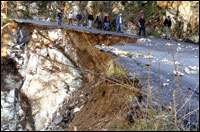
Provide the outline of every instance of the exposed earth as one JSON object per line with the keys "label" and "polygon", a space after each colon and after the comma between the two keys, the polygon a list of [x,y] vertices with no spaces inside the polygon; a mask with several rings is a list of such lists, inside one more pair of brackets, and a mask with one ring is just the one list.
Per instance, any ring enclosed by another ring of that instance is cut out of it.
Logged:
{"label": "exposed earth", "polygon": [[[110,76],[102,76],[107,70],[114,60],[126,70],[129,72],[127,74],[134,82],[136,77],[141,84],[143,92],[147,92],[148,82],[148,77],[150,81],[151,95],[155,98],[159,100],[165,105],[170,108],[170,103],[173,103],[173,92],[175,89],[177,95],[177,82],[174,70],[173,60],[171,52],[171,44],[168,40],[149,37],[143,38],[135,35],[94,29],[88,29],[87,27],[73,26],[63,24],[59,27],[56,23],[32,20],[14,19],[15,30],[22,30],[25,35],[22,35],[22,41],[27,36],[32,36],[24,43],[20,42],[25,47],[10,51],[10,54],[6,51],[8,58],[1,57],[2,66],[11,65],[6,69],[1,69],[4,73],[5,81],[1,80],[5,85],[1,85],[1,91],[11,91],[15,89],[6,90],[6,87],[10,87],[6,73],[7,70],[13,74],[10,77],[16,78],[17,82],[15,87],[21,87],[22,91],[20,98],[25,100],[19,103],[25,113],[25,123],[27,119],[29,125],[22,126],[22,130],[85,130],[106,130],[111,122],[125,117],[127,112],[129,111],[124,100],[129,95],[135,94],[140,97],[141,94],[121,87],[117,85],[110,80]],[[180,85],[180,92],[182,111],[183,115],[195,110],[191,115],[191,124],[198,125],[198,121],[197,116],[199,112],[199,45],[191,43],[172,41],[174,54],[175,58],[175,62],[178,66]],[[59,92],[51,98],[64,98],[55,101],[55,105],[48,102],[37,92],[32,89],[36,88],[40,89],[38,83],[44,84],[47,79],[51,80],[43,94],[50,92],[54,93]],[[40,58],[29,52],[29,48],[37,53],[40,53],[51,60],[52,59],[71,66],[71,68],[64,68],[55,63],[51,66],[47,60]],[[56,125],[63,121],[60,125],[63,128],[49,127],[54,125],[46,125],[45,119],[52,119]],[[19,60],[15,61],[16,55],[11,55],[15,52],[22,54],[22,65]],[[120,83],[132,84],[121,76],[117,76],[114,78],[120,80]],[[1,127],[2,130],[15,130],[7,126],[5,121],[2,119],[4,123]],[[46,118],[40,119],[39,115],[43,115],[42,111],[49,108]],[[3,36],[3,44],[8,43],[4,40],[8,38],[14,41],[14,35],[9,37],[4,36],[7,32]],[[49,39],[47,38],[46,42],[41,39],[41,33],[47,37],[49,35]],[[36,98],[41,97],[41,105],[38,105]],[[2,109],[7,108],[8,104],[4,103]],[[94,75],[83,72],[83,69],[88,71]],[[155,106],[159,105],[157,101],[153,101]],[[48,90],[55,86],[57,90]],[[5,94],[5,97],[9,97],[6,92],[0,94]],[[43,122],[45,126],[40,125],[39,122]],[[134,83],[133,87],[140,87]],[[34,37],[34,33],[40,36]],[[188,121],[188,115],[184,118]],[[63,92],[65,88],[68,93]],[[150,66],[150,76],[148,76]],[[6,103],[6,98],[2,98]],[[74,78],[69,81],[68,78]],[[49,106],[53,105],[54,109]],[[16,44],[17,41],[11,43]],[[59,73],[56,69],[60,69]],[[43,106],[47,108],[39,108]],[[54,108],[57,112],[56,116]],[[6,111],[3,112],[6,116]],[[149,64],[149,57],[151,60]],[[21,33],[13,32],[17,34]]]}

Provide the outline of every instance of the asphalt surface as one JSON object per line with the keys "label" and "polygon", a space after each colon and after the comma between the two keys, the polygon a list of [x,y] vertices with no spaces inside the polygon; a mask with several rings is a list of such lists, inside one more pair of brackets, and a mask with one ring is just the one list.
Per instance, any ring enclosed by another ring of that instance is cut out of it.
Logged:
{"label": "asphalt surface", "polygon": [[[120,56],[119,57],[118,61],[122,66],[128,70],[131,75],[135,74],[136,76],[140,78],[143,85],[143,91],[147,91],[148,69],[148,58],[145,58],[145,56],[148,56],[148,52],[153,57],[150,63],[150,79],[151,93],[155,98],[159,99],[159,89],[161,98],[160,99],[162,103],[170,107],[170,101],[173,105],[173,91],[175,90],[177,95],[177,82],[176,77],[174,73],[174,68],[173,61],[171,53],[171,48],[168,40],[156,38],[148,37],[144,39],[136,35],[129,34],[123,33],[118,33],[110,31],[99,30],[95,29],[90,29],[86,27],[78,26],[74,26],[63,24],[60,26],[56,23],[40,21],[30,20],[14,19],[14,21],[21,23],[29,23],[37,25],[50,26],[58,28],[68,28],[76,30],[80,30],[86,32],[90,32],[96,34],[106,34],[124,36],[132,38],[136,38],[141,40],[145,40],[138,43],[133,43],[122,45],[112,46],[112,47],[121,51],[131,52],[133,55],[132,57]],[[188,43],[184,42],[172,41],[173,45],[173,49],[175,57],[175,60],[179,62],[178,70],[184,74],[183,76],[179,76],[180,82],[181,103],[182,107],[183,114],[188,113],[190,106],[190,111],[195,110],[199,108],[199,44]],[[190,66],[196,66],[196,71],[195,69],[196,74],[187,74],[184,69]],[[191,122],[195,123],[197,119],[196,113],[191,114]],[[142,55],[144,57],[137,57],[138,54]],[[106,52],[110,49],[105,49]],[[160,64],[160,72],[159,69],[159,62]],[[176,97],[176,101],[178,104],[177,97]],[[155,105],[157,104],[155,101]]]}

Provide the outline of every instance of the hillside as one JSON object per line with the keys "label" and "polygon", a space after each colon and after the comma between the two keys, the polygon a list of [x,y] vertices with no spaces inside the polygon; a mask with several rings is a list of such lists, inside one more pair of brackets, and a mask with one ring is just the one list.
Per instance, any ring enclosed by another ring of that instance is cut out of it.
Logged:
{"label": "hillside", "polygon": [[[81,1],[55,2],[51,1],[25,2],[14,1],[10,2],[2,2],[1,41],[1,131],[95,131],[151,131],[199,131],[199,44],[191,43],[193,37],[199,33],[199,29],[195,28],[198,24],[193,17],[198,14],[193,15],[190,9],[198,9],[198,2],[151,2],[144,1],[132,2],[133,1],[117,2],[111,1],[105,2]],[[80,10],[84,17],[84,20],[89,12],[95,15],[99,12],[112,14],[110,30],[108,31],[96,29],[96,25],[91,29],[86,26],[77,26],[74,18],[75,25],[68,25],[66,17],[64,17],[62,25],[58,25],[56,15],[60,8],[65,15],[72,10],[75,15]],[[173,15],[175,9],[178,14],[172,18],[176,20],[176,24],[172,26],[173,37],[169,40],[163,38],[164,29],[161,22],[166,13],[168,15]],[[137,35],[138,28],[136,24],[142,12],[144,13],[147,21],[147,37],[141,37]],[[123,15],[124,19],[124,33],[116,32],[115,18],[120,11]],[[187,10],[183,13],[183,8]]]}
{"label": "hillside", "polygon": [[[147,36],[152,36],[160,38],[164,38],[165,32],[162,22],[163,23],[165,16],[171,16],[172,22],[172,35],[174,39],[182,41],[191,41],[197,43],[199,42],[199,1],[187,1],[183,2],[169,1],[161,1],[163,2],[155,1],[118,1],[120,2],[110,1],[106,2],[100,1],[81,1],[57,2],[49,1],[41,2],[43,1],[33,2],[17,2],[2,2],[2,5],[8,5],[6,6],[2,6],[1,17],[6,18],[29,19],[48,21],[54,22],[57,21],[57,13],[62,10],[64,16],[63,23],[68,23],[67,14],[72,10],[74,17],[79,11],[83,16],[82,23],[86,23],[88,25],[87,19],[88,13],[92,13],[95,17],[100,11],[104,17],[105,13],[109,14],[111,19],[110,30],[116,31],[116,16],[120,13],[122,13],[124,18],[124,29],[126,33],[138,34],[139,29],[137,23],[142,13],[144,13],[146,18],[147,24],[146,28],[147,32]],[[94,27],[98,27],[96,23]],[[76,21],[75,17],[74,19],[75,23]]]}

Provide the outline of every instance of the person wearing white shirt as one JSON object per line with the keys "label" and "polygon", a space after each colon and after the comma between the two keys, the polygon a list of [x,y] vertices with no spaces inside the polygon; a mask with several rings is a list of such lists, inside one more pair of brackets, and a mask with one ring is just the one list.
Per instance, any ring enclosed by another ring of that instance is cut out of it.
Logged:
{"label": "person wearing white shirt", "polygon": [[120,16],[119,21],[120,25],[122,22],[122,17]]}
{"label": "person wearing white shirt", "polygon": [[72,22],[73,16],[72,11],[71,11],[68,16],[69,23],[67,24],[71,25],[69,24],[73,25]]}
{"label": "person wearing white shirt", "polygon": [[117,17],[116,21],[117,25],[117,31],[115,32],[118,32],[120,26],[121,33],[123,33],[123,26],[122,28],[123,24],[122,26],[123,21],[122,14],[121,14]]}

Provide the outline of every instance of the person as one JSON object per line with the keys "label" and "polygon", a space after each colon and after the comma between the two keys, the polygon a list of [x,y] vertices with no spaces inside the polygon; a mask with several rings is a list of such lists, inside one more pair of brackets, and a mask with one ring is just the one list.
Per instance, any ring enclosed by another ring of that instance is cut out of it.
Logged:
{"label": "person", "polygon": [[58,25],[61,25],[62,21],[62,13],[60,12],[57,14],[58,18]]}
{"label": "person", "polygon": [[76,16],[76,17],[78,21],[78,27],[80,24],[80,22],[82,18],[82,16],[79,12]]}
{"label": "person", "polygon": [[89,26],[90,30],[92,27],[92,23],[94,19],[92,14],[89,14],[88,16]]}
{"label": "person", "polygon": [[98,27],[96,28],[101,29],[102,27],[102,18],[101,13],[98,13],[97,17],[96,18],[96,22],[98,23]]}
{"label": "person", "polygon": [[104,30],[108,30],[109,28],[110,19],[108,14],[107,12],[105,18],[104,16],[104,21],[105,25]]}
{"label": "person", "polygon": [[143,31],[143,36],[144,38],[146,34],[145,27],[145,21],[146,23],[144,16],[144,15],[143,13],[140,19],[139,18],[138,24],[140,28],[139,29],[139,36],[141,36],[141,31]]}
{"label": "person", "polygon": [[123,24],[122,14],[120,14],[119,16],[118,14],[116,21],[117,25],[117,29],[116,32],[118,32],[120,26],[121,33],[123,33],[123,29],[122,25],[123,27],[122,22]]}
{"label": "person", "polygon": [[171,27],[171,23],[170,16],[169,16],[165,19],[164,24],[166,32],[166,39],[169,39],[170,38],[169,33]]}
{"label": "person", "polygon": [[72,21],[73,17],[72,11],[71,11],[68,16],[69,23],[67,24],[71,25],[69,24],[73,25]]}

